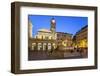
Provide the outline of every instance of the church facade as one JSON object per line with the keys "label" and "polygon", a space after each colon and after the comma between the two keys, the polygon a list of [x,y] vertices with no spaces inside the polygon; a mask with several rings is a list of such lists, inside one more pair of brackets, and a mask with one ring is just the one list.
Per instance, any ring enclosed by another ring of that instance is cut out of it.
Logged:
{"label": "church facade", "polygon": [[50,25],[50,29],[45,29],[43,28],[38,30],[37,34],[33,37],[32,34],[32,24],[29,20],[28,27],[29,25],[28,32],[29,36],[28,34],[29,37],[28,44],[28,47],[29,49],[35,51],[33,50],[39,51],[43,50],[44,51],[59,50],[65,50],[72,45],[72,34],[61,32],[56,32],[56,21],[53,17],[50,22],[51,24]]}

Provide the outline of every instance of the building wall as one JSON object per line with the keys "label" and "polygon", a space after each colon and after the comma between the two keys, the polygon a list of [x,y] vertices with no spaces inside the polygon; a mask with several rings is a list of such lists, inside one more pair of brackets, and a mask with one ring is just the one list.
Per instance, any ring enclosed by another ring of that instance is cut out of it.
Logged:
{"label": "building wall", "polygon": [[72,34],[71,34],[60,32],[57,33],[57,39],[60,46],[61,44],[66,47],[71,47],[72,43]]}
{"label": "building wall", "polygon": [[[57,36],[56,35],[57,39],[53,39],[52,37],[52,33],[50,32],[38,32],[38,34],[36,36],[38,37],[34,38],[30,38],[29,41],[29,48],[32,50],[34,50],[33,48],[35,47],[33,46],[36,46],[35,50],[38,50],[40,49],[36,49],[39,47],[37,46],[41,46],[41,50],[43,50],[43,44],[48,46],[45,46],[48,48],[49,46],[50,45],[51,46],[51,50],[66,50],[67,48],[72,46],[72,35],[67,33],[57,33],[56,32]],[[40,45],[38,45],[38,44],[39,44]],[[49,49],[47,49],[47,50],[48,50]],[[48,44],[49,44],[49,45],[48,45]]]}
{"label": "building wall", "polygon": [[44,39],[54,39],[55,41],[56,37],[56,33],[54,36],[52,33],[53,32],[41,32],[43,31],[39,32],[38,33],[35,37],[35,38]]}
{"label": "building wall", "polygon": [[28,37],[30,38],[34,37],[32,35],[32,24],[30,20],[28,22],[28,27],[29,25],[28,30]]}
{"label": "building wall", "polygon": [[88,46],[88,26],[83,27],[81,30],[78,31],[74,37],[74,40],[73,40],[75,44],[75,47],[87,48]]}
{"label": "building wall", "polygon": [[31,38],[33,39],[29,39],[29,44],[28,42],[29,46],[28,46],[30,50],[37,51],[41,50],[46,51],[55,50],[57,46],[56,44],[58,43],[54,40],[46,40],[42,39],[44,40],[40,39],[35,39]]}
{"label": "building wall", "polygon": [[38,32],[38,33],[35,37],[35,38],[42,39],[51,39],[51,33],[47,32]]}

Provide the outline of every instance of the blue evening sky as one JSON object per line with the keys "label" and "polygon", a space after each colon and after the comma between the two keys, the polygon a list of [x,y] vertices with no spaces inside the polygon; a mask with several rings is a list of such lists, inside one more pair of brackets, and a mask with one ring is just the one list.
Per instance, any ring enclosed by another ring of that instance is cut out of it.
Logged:
{"label": "blue evening sky", "polygon": [[38,30],[42,28],[49,29],[50,29],[50,22],[53,17],[56,21],[56,32],[63,32],[73,34],[73,35],[83,27],[87,25],[88,25],[88,17],[83,17],[69,16],[54,16],[50,15],[52,16],[48,15],[29,15],[28,18],[32,23],[33,27],[33,33],[32,31],[33,35],[34,36],[37,32]]}

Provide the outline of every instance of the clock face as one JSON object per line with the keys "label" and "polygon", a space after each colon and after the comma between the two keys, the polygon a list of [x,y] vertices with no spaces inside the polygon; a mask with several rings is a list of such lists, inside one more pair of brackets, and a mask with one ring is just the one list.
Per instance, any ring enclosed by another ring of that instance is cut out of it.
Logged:
{"label": "clock face", "polygon": [[52,23],[55,23],[55,20],[52,20]]}

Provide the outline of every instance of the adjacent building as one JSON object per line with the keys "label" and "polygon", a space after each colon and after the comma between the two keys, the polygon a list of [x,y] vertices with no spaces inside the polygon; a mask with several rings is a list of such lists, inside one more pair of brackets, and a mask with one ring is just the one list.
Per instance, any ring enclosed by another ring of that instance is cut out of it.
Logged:
{"label": "adjacent building", "polygon": [[77,48],[87,48],[88,46],[88,25],[87,25],[82,28],[77,32],[76,33],[74,37],[73,38],[73,43],[76,49]]}
{"label": "adjacent building", "polygon": [[61,50],[66,50],[70,48],[71,46],[72,48],[72,34],[61,32],[57,32],[57,40],[58,48]]}

